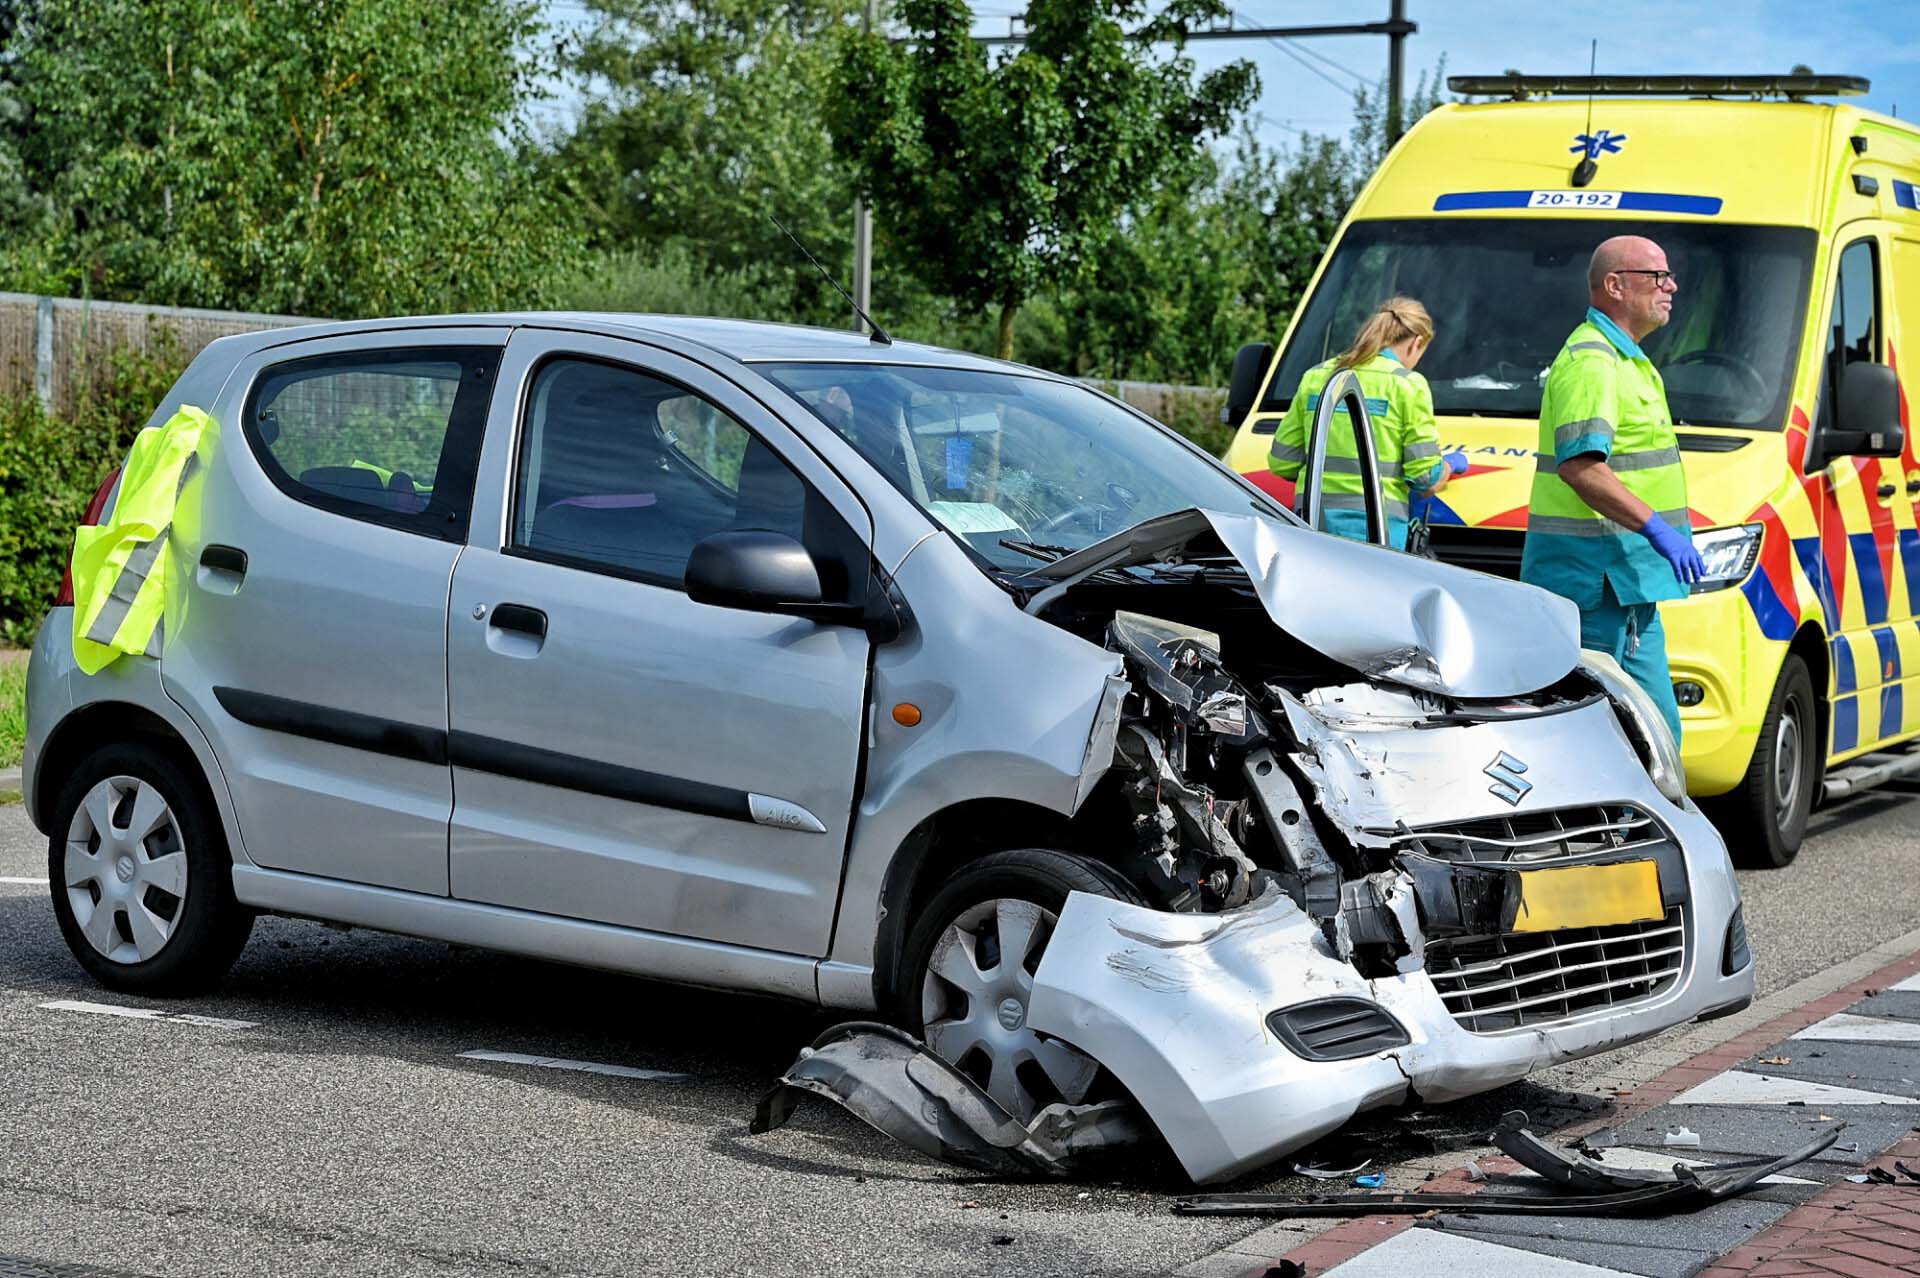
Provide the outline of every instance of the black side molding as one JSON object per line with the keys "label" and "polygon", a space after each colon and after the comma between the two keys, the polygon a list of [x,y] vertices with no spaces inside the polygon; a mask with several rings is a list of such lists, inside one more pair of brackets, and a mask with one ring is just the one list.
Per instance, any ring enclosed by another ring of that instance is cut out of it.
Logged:
{"label": "black side molding", "polygon": [[448,763],[446,733],[435,729],[235,688],[216,687],[212,690],[220,705],[235,718],[252,726],[405,759],[441,765]]}

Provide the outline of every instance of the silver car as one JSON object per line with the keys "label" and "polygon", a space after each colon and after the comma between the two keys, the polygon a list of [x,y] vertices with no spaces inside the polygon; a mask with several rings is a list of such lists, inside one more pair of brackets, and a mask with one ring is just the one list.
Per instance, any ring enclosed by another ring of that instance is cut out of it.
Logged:
{"label": "silver car", "polygon": [[32,652],[24,796],[48,847],[58,925],[81,965],[110,988],[158,996],[203,988],[228,968],[263,910],[884,1015],[918,1034],[1018,1123],[1130,1096],[1197,1180],[1219,1179],[1298,1147],[1370,1106],[1458,1097],[1749,1002],[1754,978],[1724,845],[1684,796],[1674,744],[1644,698],[1606,658],[1580,654],[1572,607],[1535,589],[1317,533],[1175,434],[1093,389],[1025,367],[856,334],[702,319],[533,314],[369,321],[224,337],[196,358],[152,419],[195,404],[217,419],[171,528],[161,656],[124,656],[93,677],[74,666],[71,607],[51,612]]}

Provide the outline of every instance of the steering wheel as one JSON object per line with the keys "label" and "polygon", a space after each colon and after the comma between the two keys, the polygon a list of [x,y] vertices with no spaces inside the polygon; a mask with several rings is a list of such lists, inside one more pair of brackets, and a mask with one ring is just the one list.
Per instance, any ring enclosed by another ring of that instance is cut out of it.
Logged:
{"label": "steering wheel", "polygon": [[1765,400],[1768,396],[1768,386],[1765,378],[1751,362],[1742,357],[1724,352],[1708,349],[1700,349],[1687,352],[1670,361],[1668,367],[1697,363],[1730,370],[1745,380],[1756,402]]}
{"label": "steering wheel", "polygon": [[1089,532],[1095,535],[1096,539],[1101,532],[1100,522],[1104,516],[1112,513],[1112,508],[1102,503],[1091,501],[1083,501],[1035,526],[1032,535],[1033,540],[1043,542],[1055,536],[1060,530],[1076,523],[1085,522]]}

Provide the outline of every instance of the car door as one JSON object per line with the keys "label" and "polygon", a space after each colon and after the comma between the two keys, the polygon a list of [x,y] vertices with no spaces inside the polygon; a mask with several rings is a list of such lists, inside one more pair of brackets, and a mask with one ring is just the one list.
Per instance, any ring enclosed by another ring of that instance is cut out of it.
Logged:
{"label": "car door", "polygon": [[680,584],[692,546],[716,532],[752,527],[785,532],[808,544],[831,597],[850,603],[866,586],[871,524],[853,494],[776,418],[723,377],[699,364],[634,341],[525,329],[511,343],[503,375],[520,393],[502,398],[491,425],[484,484],[502,500],[498,518],[476,532],[455,573],[448,661],[454,806],[450,853],[451,894],[460,899],[793,954],[824,955],[830,938],[861,753],[870,643],[860,628],[693,603]]}
{"label": "car door", "polygon": [[465,538],[488,401],[507,333],[506,328],[421,329],[287,343],[246,358],[220,396],[201,500],[183,501],[173,527],[174,564],[162,674],[166,689],[205,730],[229,784],[246,853],[259,866],[444,896],[451,781],[445,758],[447,593]]}

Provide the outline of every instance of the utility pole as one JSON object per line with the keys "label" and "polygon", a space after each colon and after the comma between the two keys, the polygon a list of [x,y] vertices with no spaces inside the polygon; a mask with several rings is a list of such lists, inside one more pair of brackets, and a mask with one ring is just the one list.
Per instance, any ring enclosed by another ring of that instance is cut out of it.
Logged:
{"label": "utility pole", "polygon": [[[871,311],[872,214],[863,198],[856,196],[854,211],[854,307],[853,326],[856,331],[865,331],[865,324],[860,313]],[[863,31],[870,33],[878,21],[878,0],[867,0],[863,17]]]}
{"label": "utility pole", "polygon": [[[1405,17],[1405,0],[1390,0],[1390,16],[1384,21],[1287,27],[1241,28],[1205,28],[1187,33],[1187,41],[1264,39],[1274,40],[1343,35],[1387,35],[1390,43],[1386,125],[1389,147],[1403,134],[1404,40],[1419,28]],[[872,236],[871,213],[863,201],[855,201],[855,253],[854,276],[856,301],[865,308],[869,299]],[[1009,45],[1025,43],[1027,36],[1012,32],[1004,36],[973,36],[974,42],[981,45]],[[877,22],[877,0],[868,0],[862,29],[870,31]],[[863,328],[856,315],[854,328]]]}

